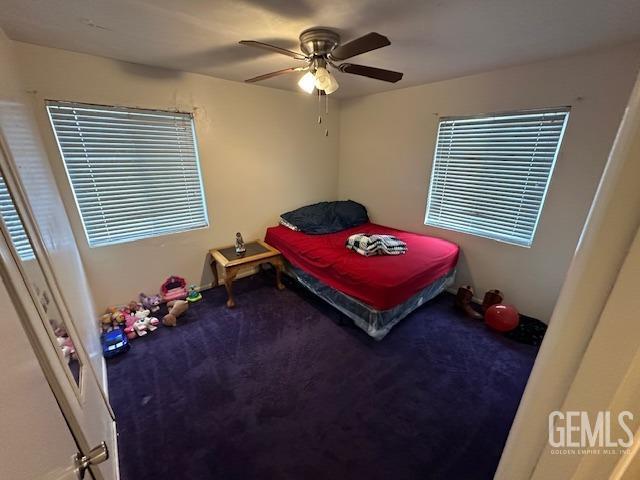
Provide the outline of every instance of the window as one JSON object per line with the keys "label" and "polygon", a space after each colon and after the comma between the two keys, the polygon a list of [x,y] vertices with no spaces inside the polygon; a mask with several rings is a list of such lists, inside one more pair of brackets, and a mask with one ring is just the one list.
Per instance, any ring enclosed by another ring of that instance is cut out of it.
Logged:
{"label": "window", "polygon": [[22,261],[31,260],[35,258],[29,239],[14,204],[2,175],[0,175],[0,213],[15,249],[19,256]]}
{"label": "window", "polygon": [[439,125],[426,213],[425,224],[472,234],[527,247],[531,246],[569,114],[569,108],[471,117],[443,118]]}
{"label": "window", "polygon": [[48,101],[47,106],[50,119],[75,197],[89,245],[93,247],[130,241],[209,226],[202,185],[192,116],[190,114]]}

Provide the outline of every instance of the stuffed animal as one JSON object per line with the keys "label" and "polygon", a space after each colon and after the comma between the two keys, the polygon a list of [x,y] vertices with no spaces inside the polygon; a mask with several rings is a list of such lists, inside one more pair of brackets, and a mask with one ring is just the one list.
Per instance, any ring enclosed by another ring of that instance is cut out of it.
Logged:
{"label": "stuffed animal", "polygon": [[74,358],[76,352],[75,347],[70,337],[66,336],[57,336],[56,338],[58,346],[60,347],[68,364],[72,358]]}
{"label": "stuffed animal", "polygon": [[[111,306],[106,309],[105,314],[111,315],[111,322],[113,327],[122,326],[124,325],[124,315],[121,309],[115,306]],[[101,316],[101,323],[107,323],[106,322],[106,317],[104,318],[104,322]]]}
{"label": "stuffed animal", "polygon": [[156,330],[159,323],[158,319],[154,317],[150,317],[150,310],[140,310],[135,313],[135,317],[140,321],[143,321],[146,331],[151,332]]}
{"label": "stuffed animal", "polygon": [[111,314],[112,318],[112,324],[115,326],[119,327],[123,327],[126,323],[125,314],[123,311],[117,310]]}
{"label": "stuffed animal", "polygon": [[135,300],[131,300],[127,306],[127,308],[131,314],[133,314],[142,308],[142,304],[135,301]]}
{"label": "stuffed animal", "polygon": [[150,313],[150,311],[149,310],[141,309],[131,314],[134,314],[138,319],[148,317]]}
{"label": "stuffed animal", "polygon": [[169,326],[174,327],[177,323],[177,318],[187,311],[188,307],[188,302],[183,300],[175,300],[167,303],[168,308],[170,309],[168,314],[164,316],[162,322],[165,326]]}
{"label": "stuffed animal", "polygon": [[148,296],[140,292],[139,299],[142,304],[143,308],[150,310],[152,313],[157,312],[160,308],[161,299],[160,295],[152,295]]}
{"label": "stuffed animal", "polygon": [[134,317],[136,316],[127,315],[125,318],[125,326],[124,331],[127,336],[128,339],[132,339],[136,338],[137,335],[134,329],[134,323],[138,320]]}
{"label": "stuffed animal", "polygon": [[106,313],[100,317],[100,323],[102,332],[105,333],[113,330],[114,327],[113,324],[112,314],[108,313]]}
{"label": "stuffed animal", "polygon": [[139,318],[135,317],[136,319],[133,325],[134,330],[138,337],[140,337],[148,334],[145,318]]}
{"label": "stuffed animal", "polygon": [[155,317],[145,317],[142,319],[145,325],[147,331],[151,332],[155,331],[158,327],[159,323],[159,320]]}
{"label": "stuffed animal", "polygon": [[147,334],[144,318],[138,318],[134,315],[125,315],[125,326],[124,331],[129,339],[134,339],[139,336],[143,336]]}

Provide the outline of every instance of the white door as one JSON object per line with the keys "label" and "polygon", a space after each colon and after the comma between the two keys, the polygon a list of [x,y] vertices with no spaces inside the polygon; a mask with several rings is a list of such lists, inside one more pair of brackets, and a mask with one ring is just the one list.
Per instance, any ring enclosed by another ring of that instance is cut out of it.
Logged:
{"label": "white door", "polygon": [[13,300],[6,287],[4,269],[0,267],[0,305],[2,305],[2,335],[0,339],[0,345],[3,355],[3,367],[0,371],[0,432],[2,436],[2,448],[0,448],[0,478],[15,480],[77,480],[73,465],[73,458],[78,448],[46,379],[22,326],[19,314],[13,304]]}
{"label": "white door", "polygon": [[[92,450],[104,444],[109,455],[107,459],[89,468],[95,480],[116,480],[118,476],[117,453],[114,417],[78,330],[77,325],[85,326],[94,320],[94,311],[86,311],[84,318],[73,318],[59,287],[65,279],[55,277],[51,264],[35,223],[31,217],[30,209],[22,194],[22,189],[0,148],[0,195],[3,220],[0,224],[0,269],[5,286],[19,315],[27,337],[77,444],[81,456],[88,456]],[[89,295],[88,291],[75,291],[73,295]],[[70,458],[60,458],[61,463],[67,462],[71,468]],[[97,336],[97,327],[91,333]],[[88,473],[84,478],[91,478]]]}

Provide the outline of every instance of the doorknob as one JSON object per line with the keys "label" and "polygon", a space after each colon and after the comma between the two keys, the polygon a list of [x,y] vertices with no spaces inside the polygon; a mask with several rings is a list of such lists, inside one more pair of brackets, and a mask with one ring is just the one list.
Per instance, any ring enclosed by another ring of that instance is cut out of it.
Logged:
{"label": "doorknob", "polygon": [[90,465],[96,465],[106,461],[109,457],[109,452],[106,443],[102,442],[101,444],[91,450],[87,455],[83,456],[79,453],[75,454],[74,462],[78,480],[83,480],[86,472]]}

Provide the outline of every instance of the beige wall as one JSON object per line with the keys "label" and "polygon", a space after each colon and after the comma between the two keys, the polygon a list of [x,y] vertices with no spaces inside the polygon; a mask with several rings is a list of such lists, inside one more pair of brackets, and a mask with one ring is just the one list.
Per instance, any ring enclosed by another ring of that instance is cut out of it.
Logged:
{"label": "beige wall", "polygon": [[[329,137],[324,137],[324,129],[316,124],[317,104],[306,95],[216,79],[201,75],[159,70],[93,56],[15,42],[25,86],[30,91],[40,127],[55,176],[65,204],[99,310],[110,304],[127,302],[141,291],[156,292],[169,274],[183,275],[189,282],[207,286],[212,280],[207,258],[208,249],[233,243],[236,230],[242,232],[245,239],[262,238],[266,227],[276,223],[280,213],[311,202],[335,199],[337,192],[338,113],[335,104],[330,107]],[[201,166],[210,222],[210,228],[105,247],[89,248],[44,108],[44,99],[50,99],[195,112]]]}
{"label": "beige wall", "polygon": [[[459,267],[458,283],[474,285],[480,297],[487,289],[496,288],[504,291],[508,302],[512,302],[524,313],[548,321],[576,245],[637,71],[639,60],[638,44],[598,53],[554,60],[353,99],[341,103],[339,163],[339,196],[365,203],[375,222],[445,238],[460,244],[463,253]],[[513,246],[487,239],[423,225],[432,159],[439,116],[459,115],[561,106],[572,105],[568,127],[532,248]]]}

